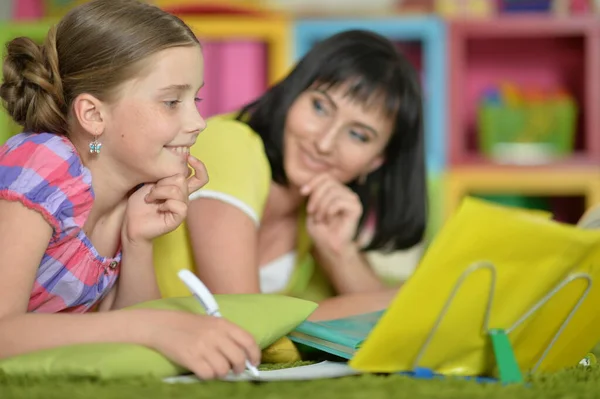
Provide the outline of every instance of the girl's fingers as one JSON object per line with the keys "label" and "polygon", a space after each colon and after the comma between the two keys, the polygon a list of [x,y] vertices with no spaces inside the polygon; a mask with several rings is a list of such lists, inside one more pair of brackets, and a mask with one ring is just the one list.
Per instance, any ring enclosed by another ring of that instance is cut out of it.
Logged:
{"label": "girl's fingers", "polygon": [[187,197],[182,190],[180,186],[174,185],[165,185],[159,186],[158,184],[152,188],[145,198],[147,203],[151,203],[160,201],[164,201],[172,199],[176,200],[185,201]]}
{"label": "girl's fingers", "polygon": [[201,161],[194,157],[190,155],[188,158],[190,165],[194,171],[194,174],[187,179],[188,195],[196,191],[201,188],[208,183],[209,178],[208,173],[205,166]]}
{"label": "girl's fingers", "polygon": [[220,352],[223,356],[228,362],[230,370],[232,368],[235,374],[241,374],[245,369],[246,353],[243,347],[239,345],[234,341],[228,338],[225,343],[224,341],[218,348]]}
{"label": "girl's fingers", "polygon": [[177,215],[185,216],[187,209],[187,204],[182,201],[173,199],[169,199],[159,204],[158,208],[159,212],[170,213]]}
{"label": "girl's fingers", "polygon": [[215,373],[211,366],[203,357],[199,359],[194,359],[193,364],[187,367],[200,379],[203,380],[209,380],[214,379]]}
{"label": "girl's fingers", "polygon": [[223,347],[228,343],[220,343],[214,346],[213,350],[207,351],[203,357],[205,361],[209,364],[212,369],[216,378],[222,378],[226,376],[232,368],[229,360],[223,353]]}
{"label": "girl's fingers", "polygon": [[239,328],[238,329],[230,330],[229,336],[244,352],[245,357],[244,362],[245,363],[246,358],[252,365],[257,366],[260,362],[262,354],[260,349],[252,335],[246,331]]}
{"label": "girl's fingers", "polygon": [[156,182],[156,186],[172,186],[183,187],[185,184],[186,180],[185,176],[181,174],[177,174],[166,178],[164,178]]}

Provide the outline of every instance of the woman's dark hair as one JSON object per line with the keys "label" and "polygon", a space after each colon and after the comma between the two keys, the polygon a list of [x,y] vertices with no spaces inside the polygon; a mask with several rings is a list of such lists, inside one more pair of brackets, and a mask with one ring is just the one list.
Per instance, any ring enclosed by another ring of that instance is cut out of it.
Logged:
{"label": "woman's dark hair", "polygon": [[315,84],[329,88],[348,84],[350,96],[364,104],[376,96],[383,96],[386,114],[395,118],[394,130],[384,153],[385,159],[381,167],[368,175],[365,183],[352,182],[348,186],[359,195],[364,210],[359,229],[363,227],[371,211],[375,213],[375,230],[373,238],[365,250],[393,250],[409,248],[422,240],[426,225],[427,199],[423,136],[422,99],[418,75],[408,60],[384,37],[369,31],[352,30],[336,34],[316,44],[285,79],[272,87],[262,96],[242,109],[237,119],[246,123],[261,136],[272,170],[272,177],[275,182],[285,185],[287,181],[283,165],[283,132],[288,111],[299,95]]}

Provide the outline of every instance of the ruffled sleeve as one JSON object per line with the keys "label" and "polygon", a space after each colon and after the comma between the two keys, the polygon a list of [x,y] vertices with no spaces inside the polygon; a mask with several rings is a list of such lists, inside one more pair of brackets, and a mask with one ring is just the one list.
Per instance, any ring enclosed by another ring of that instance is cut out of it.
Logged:
{"label": "ruffled sleeve", "polygon": [[67,138],[49,133],[34,134],[30,133],[23,133],[10,138],[0,149],[0,199],[21,202],[25,207],[39,212],[52,227],[54,231],[52,240],[57,241],[77,233],[83,226],[93,204],[93,194],[90,172],[82,163],[74,147]]}

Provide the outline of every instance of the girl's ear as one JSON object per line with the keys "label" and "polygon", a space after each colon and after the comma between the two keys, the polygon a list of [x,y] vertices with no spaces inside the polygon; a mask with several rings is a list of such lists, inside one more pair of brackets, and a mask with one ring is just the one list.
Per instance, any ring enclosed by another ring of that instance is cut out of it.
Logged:
{"label": "girl's ear", "polygon": [[76,97],[73,103],[73,110],[74,116],[81,127],[91,135],[98,136],[104,131],[105,125],[104,127],[105,122],[102,113],[103,106],[102,102],[92,95],[84,93]]}

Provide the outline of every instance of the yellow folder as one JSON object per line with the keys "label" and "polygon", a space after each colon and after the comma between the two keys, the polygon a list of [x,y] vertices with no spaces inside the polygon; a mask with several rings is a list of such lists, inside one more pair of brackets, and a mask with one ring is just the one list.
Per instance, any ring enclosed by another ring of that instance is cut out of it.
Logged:
{"label": "yellow folder", "polygon": [[547,213],[510,208],[467,197],[456,214],[446,223],[428,250],[414,274],[403,287],[349,364],[352,368],[368,372],[387,372],[410,371],[417,367],[426,367],[435,372],[448,375],[495,375],[495,362],[487,330],[506,328],[521,370],[551,370],[576,365],[600,338],[600,318],[595,304],[600,303],[600,285],[592,286],[577,312],[539,365],[539,360],[575,303],[579,300],[587,285],[587,280],[579,278],[568,284],[556,295],[517,327],[511,329],[537,303],[570,276],[577,277],[575,273],[588,272],[600,282],[600,269],[593,263],[600,261],[600,230],[591,230],[552,221]]}

